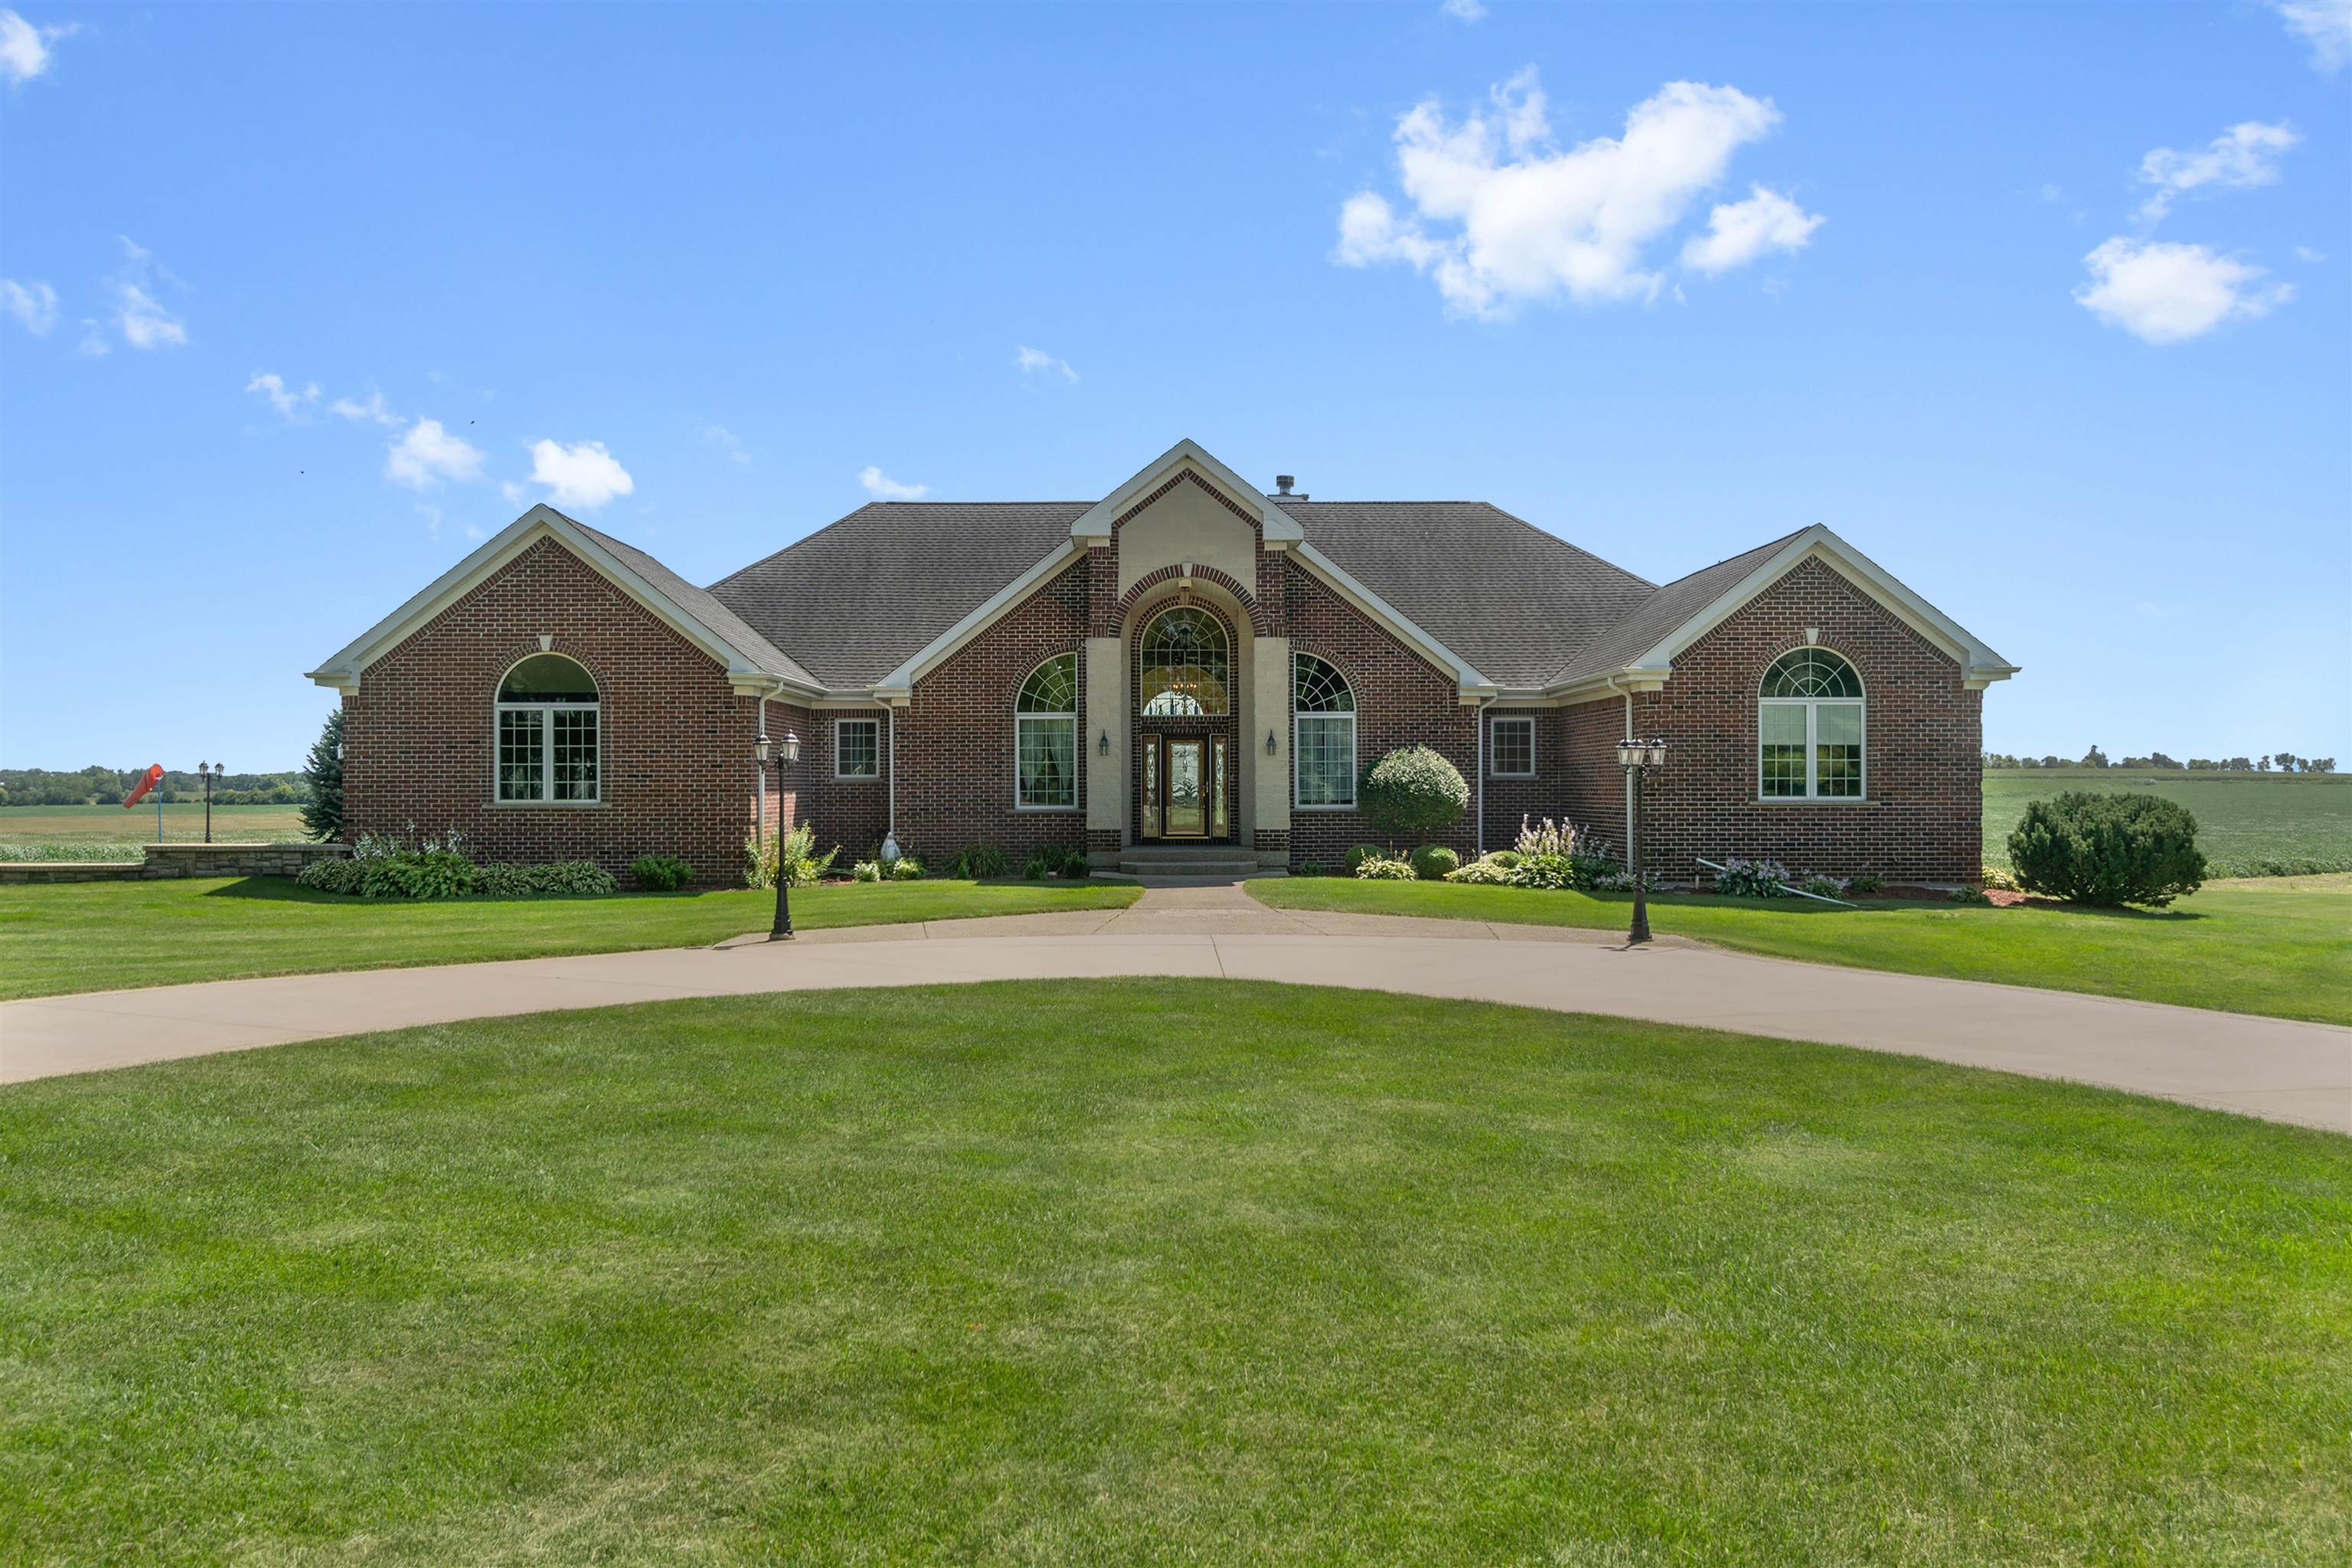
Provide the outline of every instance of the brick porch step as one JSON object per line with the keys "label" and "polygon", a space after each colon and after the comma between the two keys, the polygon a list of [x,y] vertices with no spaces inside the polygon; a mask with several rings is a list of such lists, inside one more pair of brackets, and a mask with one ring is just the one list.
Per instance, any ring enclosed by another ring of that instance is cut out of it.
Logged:
{"label": "brick porch step", "polygon": [[1122,855],[1116,868],[1122,873],[1139,876],[1230,879],[1256,874],[1265,869],[1255,857],[1230,847],[1152,847],[1135,848]]}

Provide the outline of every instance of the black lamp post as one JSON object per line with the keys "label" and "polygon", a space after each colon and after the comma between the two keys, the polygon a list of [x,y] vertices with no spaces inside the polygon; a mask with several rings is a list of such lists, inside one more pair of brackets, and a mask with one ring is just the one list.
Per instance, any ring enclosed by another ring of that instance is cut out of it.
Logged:
{"label": "black lamp post", "polygon": [[1618,743],[1617,756],[1628,777],[1633,816],[1628,867],[1633,881],[1633,910],[1628,946],[1646,943],[1652,940],[1646,907],[1645,884],[1641,856],[1641,784],[1643,774],[1665,764],[1665,744],[1662,739],[1641,740],[1628,739]]}
{"label": "black lamp post", "polygon": [[[777,792],[779,853],[775,879],[777,900],[770,941],[792,940],[794,934],[790,918],[788,896],[789,870],[784,861],[782,816],[786,768],[798,763],[800,748],[798,736],[788,729],[780,744],[772,748],[777,766]],[[772,745],[764,732],[755,741],[755,755],[762,768],[770,759]]]}
{"label": "black lamp post", "polygon": [[208,764],[201,760],[197,772],[200,778],[204,780],[205,814],[205,843],[212,843],[212,799],[214,782],[225,773],[225,764],[217,763]]}

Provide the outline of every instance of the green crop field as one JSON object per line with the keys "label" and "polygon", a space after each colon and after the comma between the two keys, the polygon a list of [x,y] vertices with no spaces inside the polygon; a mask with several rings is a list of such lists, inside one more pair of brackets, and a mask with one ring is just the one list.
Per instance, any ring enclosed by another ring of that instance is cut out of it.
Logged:
{"label": "green crop field", "polygon": [[2199,839],[2216,878],[2352,871],[2352,773],[2304,774],[2107,768],[2064,770],[1988,770],[1983,776],[1983,853],[1987,865],[2008,866],[2007,841],[2029,802],[2073,791],[2153,794],[2189,808],[2199,823]]}
{"label": "green crop field", "polygon": [[[153,805],[144,803],[127,811],[118,805],[44,805],[0,806],[0,859],[56,858],[82,859],[137,859],[139,844],[156,841],[158,815]],[[306,839],[299,806],[289,805],[213,806],[213,836],[215,841],[271,842]],[[168,842],[201,842],[205,836],[205,805],[200,802],[166,804],[163,808],[163,838]]]}

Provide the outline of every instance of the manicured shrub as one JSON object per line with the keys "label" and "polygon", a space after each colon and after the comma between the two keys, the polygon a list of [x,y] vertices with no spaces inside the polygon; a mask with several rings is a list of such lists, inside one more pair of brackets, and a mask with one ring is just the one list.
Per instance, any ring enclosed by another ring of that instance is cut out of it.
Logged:
{"label": "manicured shrub", "polygon": [[1507,872],[1507,880],[1510,886],[1546,890],[1558,890],[1576,888],[1579,883],[1579,870],[1572,857],[1556,853],[1524,854]]}
{"label": "manicured shrub", "polygon": [[1414,849],[1408,858],[1418,878],[1427,880],[1441,880],[1459,868],[1460,858],[1456,852],[1444,846],[1423,845]]}
{"label": "manicured shrub", "polygon": [[1376,856],[1362,860],[1356,868],[1354,875],[1362,879],[1415,880],[1418,877],[1410,862],[1403,858]]}
{"label": "manicured shrub", "polygon": [[664,854],[639,856],[630,866],[630,875],[639,888],[649,891],[672,891],[685,887],[690,883],[693,874],[691,865],[680,857]]}
{"label": "manicured shrub", "polygon": [[1366,859],[1386,858],[1389,852],[1381,846],[1371,844],[1359,844],[1351,847],[1346,853],[1344,862],[1348,874],[1354,875]]}
{"label": "manicured shrub", "polygon": [[961,847],[944,864],[941,874],[950,879],[976,880],[1006,877],[1010,870],[1009,861],[1003,851],[992,844],[975,842]]}
{"label": "manicured shrub", "polygon": [[2194,816],[2174,802],[2149,795],[2072,791],[2049,800],[2031,802],[2009,842],[2010,859],[2022,889],[2102,908],[2132,904],[2159,907],[2199,889],[2208,871],[2197,845]]}
{"label": "manicured shrub", "polygon": [[1508,870],[1517,865],[1521,858],[1521,853],[1514,848],[1488,852],[1483,858],[1502,869]]}
{"label": "manicured shrub", "polygon": [[1419,839],[1450,827],[1458,822],[1470,803],[1470,789],[1458,770],[1440,753],[1427,747],[1416,745],[1391,751],[1364,769],[1358,784],[1358,809],[1373,826],[1391,838]]}

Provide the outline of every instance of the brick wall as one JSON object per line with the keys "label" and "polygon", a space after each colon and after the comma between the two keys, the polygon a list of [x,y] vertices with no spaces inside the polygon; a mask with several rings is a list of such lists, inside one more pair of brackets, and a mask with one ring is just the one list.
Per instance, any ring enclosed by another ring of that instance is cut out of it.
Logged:
{"label": "brick wall", "polygon": [[[1045,845],[1086,848],[1086,774],[1094,761],[1094,734],[1084,710],[1086,682],[1084,638],[1087,635],[1090,563],[1080,561],[1052,579],[917,682],[897,724],[899,751],[898,834],[901,846],[932,862],[975,840],[996,844],[1017,865]],[[1066,812],[1014,809],[1014,701],[1024,679],[1043,658],[1065,652],[1079,658],[1076,806]]]}
{"label": "brick wall", "polygon": [[[1560,710],[1515,709],[1496,705],[1486,710],[1483,734],[1487,740],[1481,763],[1490,770],[1485,777],[1484,849],[1508,848],[1516,840],[1522,816],[1559,819],[1566,811],[1565,779],[1566,756],[1562,742],[1564,721]],[[1535,777],[1498,777],[1492,774],[1493,756],[1491,734],[1496,719],[1533,719]]]}
{"label": "brick wall", "polygon": [[[1834,570],[1806,561],[1678,658],[1664,690],[1634,697],[1636,732],[1664,736],[1670,746],[1668,766],[1644,784],[1644,849],[1652,866],[1672,880],[1694,877],[1693,857],[1770,857],[1799,869],[1847,875],[1866,870],[1904,881],[1952,882],[1975,879],[1980,868],[1980,693],[1965,689],[1959,666]],[[1864,686],[1866,799],[1860,802],[1759,802],[1757,693],[1765,668],[1780,655],[1804,645],[1807,627],[1853,664]],[[1622,731],[1622,710],[1612,701],[1584,706],[1609,710],[1608,742]]]}
{"label": "brick wall", "polygon": [[[1455,678],[1439,671],[1296,563],[1288,563],[1282,597],[1293,651],[1313,654],[1335,665],[1350,683],[1357,701],[1357,763],[1360,770],[1392,749],[1415,743],[1428,745],[1453,762],[1467,782],[1475,778],[1479,759],[1475,709],[1461,705]],[[1335,868],[1354,843],[1378,841],[1378,837],[1355,810],[1293,808],[1288,845],[1293,865],[1307,859]],[[1467,810],[1456,829],[1431,837],[1467,858],[1475,854],[1473,814]]]}
{"label": "brick wall", "polygon": [[[520,861],[590,858],[617,873],[640,853],[675,853],[688,858],[705,886],[739,883],[753,773],[754,700],[733,697],[720,664],[553,542],[542,540],[364,669],[359,691],[345,699],[345,815],[349,832],[433,834],[455,826],[472,841],[478,858]],[[597,680],[600,697],[601,800],[595,806],[495,803],[495,703],[498,682],[513,663],[539,651],[539,635],[552,635],[552,650],[579,660]]]}

